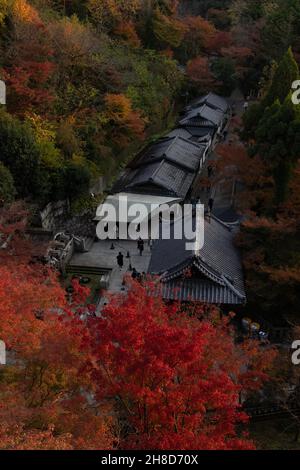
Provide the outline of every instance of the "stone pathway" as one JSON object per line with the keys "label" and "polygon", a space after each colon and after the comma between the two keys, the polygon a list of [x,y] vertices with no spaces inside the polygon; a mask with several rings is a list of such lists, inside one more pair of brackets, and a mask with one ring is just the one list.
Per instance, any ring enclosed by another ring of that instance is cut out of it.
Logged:
{"label": "stone pathway", "polygon": [[[123,284],[123,279],[125,274],[131,274],[130,267],[135,269],[140,273],[147,273],[151,257],[151,251],[146,241],[143,254],[140,256],[137,246],[137,242],[128,240],[118,240],[114,241],[108,240],[103,240],[101,241],[95,241],[89,252],[83,253],[75,253],[71,260],[70,266],[96,268],[101,268],[111,270],[109,288],[107,294],[114,293],[120,293],[125,291]],[[124,265],[122,269],[120,269],[117,263],[117,256],[120,251],[124,257]],[[98,308],[101,309],[101,306],[108,300],[105,298],[101,298]],[[114,249],[111,249],[113,245]],[[130,257],[128,258],[128,253]]]}
{"label": "stone pathway", "polygon": [[[215,166],[214,164],[218,158],[218,156],[214,150],[209,156],[200,175],[196,179],[193,190],[192,197],[198,199],[208,208],[208,201],[211,196],[214,200],[213,214],[225,222],[233,223],[239,218],[233,207],[235,188],[235,182],[227,181],[226,180],[220,181],[215,185],[209,186],[209,180],[207,169],[209,165]],[[234,108],[234,112],[237,117],[241,117],[244,112],[244,105],[245,99],[240,90],[235,90],[229,99],[230,103]],[[236,135],[232,133],[232,126],[229,126],[227,136],[224,143],[228,143],[234,140]],[[204,182],[207,187],[202,187]]]}

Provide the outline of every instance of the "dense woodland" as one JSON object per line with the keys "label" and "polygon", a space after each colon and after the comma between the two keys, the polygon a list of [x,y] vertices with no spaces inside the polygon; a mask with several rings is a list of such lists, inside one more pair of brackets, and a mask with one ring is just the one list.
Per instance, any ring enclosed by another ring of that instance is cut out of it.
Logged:
{"label": "dense woodland", "polygon": [[[242,119],[234,118],[232,128],[239,140],[236,144],[219,145],[216,178],[226,169],[243,185],[235,203],[244,220],[237,242],[242,251],[248,298],[245,314],[265,316],[270,322],[285,319],[294,328],[299,327],[300,249],[300,107],[291,102],[291,83],[299,78],[300,52],[300,0],[74,0],[0,0],[0,78],[7,84],[7,105],[0,107],[0,338],[4,338],[14,357],[10,366],[0,370],[0,432],[2,449],[71,449],[136,448],[192,449],[196,447],[204,449],[249,449],[261,445],[244,434],[247,417],[237,405],[241,394],[255,391],[270,379],[268,375],[274,354],[272,348],[263,352],[252,340],[238,346],[234,341],[230,324],[215,307],[202,306],[183,312],[180,305],[166,306],[161,299],[148,297],[153,284],[144,287],[132,283],[127,300],[114,299],[107,308],[105,317],[86,324],[78,320],[87,292],[77,284],[72,306],[68,304],[55,273],[39,262],[39,249],[26,236],[25,229],[31,206],[43,207],[49,202],[68,198],[78,210],[90,203],[89,191],[101,176],[111,183],[125,162],[147,142],[166,132],[174,123],[181,108],[193,97],[212,90],[228,97],[236,88],[256,98]],[[242,372],[241,364],[249,364],[248,372]],[[272,378],[280,373],[273,368]]]}
{"label": "dense woodland", "polygon": [[0,33],[0,77],[6,81],[8,90],[7,109],[1,109],[0,123],[1,149],[1,188],[2,197],[11,198],[15,196],[32,199],[42,204],[67,197],[77,199],[84,195],[101,174],[108,178],[114,177],[120,165],[135,152],[144,140],[166,131],[181,104],[192,96],[213,89],[228,95],[240,83],[246,93],[253,89],[257,90],[263,80],[267,81],[275,61],[280,59],[290,45],[298,53],[297,30],[299,15],[298,1],[290,0],[288,8],[285,1],[245,2],[200,2],[156,1],[51,1],[1,0]]}

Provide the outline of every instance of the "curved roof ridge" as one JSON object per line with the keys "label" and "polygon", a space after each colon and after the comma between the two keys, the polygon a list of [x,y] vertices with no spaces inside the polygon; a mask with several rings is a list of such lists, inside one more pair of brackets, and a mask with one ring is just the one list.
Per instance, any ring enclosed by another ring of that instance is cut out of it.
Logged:
{"label": "curved roof ridge", "polygon": [[247,300],[245,294],[243,294],[235,288],[225,275],[222,275],[222,277],[226,286],[238,297],[241,299]]}
{"label": "curved roof ridge", "polygon": [[[193,264],[206,276],[212,281],[217,283],[222,286],[225,286],[225,282],[223,278],[223,275],[217,271],[212,267],[205,261],[204,261],[202,257],[198,255],[194,257]],[[198,262],[201,261],[200,263]]]}
{"label": "curved roof ridge", "polygon": [[166,159],[164,158],[163,158],[160,163],[157,167],[153,173],[151,178],[149,179],[152,181],[154,181],[157,174],[160,170]]}
{"label": "curved roof ridge", "polygon": [[174,266],[164,273],[163,273],[161,278],[162,282],[167,282],[177,277],[183,273],[186,268],[194,266],[199,269],[200,272],[209,279],[214,282],[221,286],[225,287],[227,284],[224,279],[224,276],[213,268],[199,256],[194,255],[189,258],[178,265]]}
{"label": "curved roof ridge", "polygon": [[164,282],[168,282],[168,281],[177,277],[181,274],[182,274],[185,269],[193,265],[193,258],[191,257],[179,264],[174,266],[168,270],[164,272],[161,276],[161,281]]}

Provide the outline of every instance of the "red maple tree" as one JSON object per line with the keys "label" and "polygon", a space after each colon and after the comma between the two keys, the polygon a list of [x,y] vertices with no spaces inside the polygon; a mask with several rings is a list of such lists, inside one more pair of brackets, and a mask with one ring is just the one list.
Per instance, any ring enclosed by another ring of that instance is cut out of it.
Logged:
{"label": "red maple tree", "polygon": [[[16,207],[10,216],[2,217],[1,233],[6,241],[2,249],[6,254],[0,267],[0,338],[6,342],[9,364],[0,370],[0,411],[2,448],[27,448],[98,449],[117,447],[131,449],[252,449],[254,445],[245,433],[238,432],[237,427],[247,422],[247,417],[239,405],[240,394],[258,390],[266,378],[274,354],[272,350],[262,349],[256,341],[248,341],[236,346],[229,318],[222,316],[218,308],[199,304],[183,305],[178,303],[166,304],[161,297],[156,282],[138,283],[128,280],[128,293],[115,295],[104,309],[101,316],[85,321],[80,318],[86,310],[85,302],[88,292],[75,281],[73,301],[69,303],[55,273],[30,257],[30,245],[24,234],[23,212],[17,217]],[[25,245],[29,251],[24,255]]]}
{"label": "red maple tree", "polygon": [[38,12],[24,0],[17,0],[12,11],[13,34],[11,50],[7,51],[7,56],[9,60],[4,70],[4,77],[8,85],[9,99],[9,110],[19,114],[23,114],[27,111],[38,109],[40,114],[47,111],[47,108],[54,97],[49,83],[55,68],[53,61],[53,52],[50,43],[50,37],[45,25],[39,16]]}
{"label": "red maple tree", "polygon": [[0,339],[5,342],[7,354],[7,364],[0,367],[0,423],[1,449],[103,449],[112,447],[112,436],[110,432],[111,418],[110,410],[106,402],[97,403],[93,401],[93,385],[87,366],[92,359],[89,334],[81,315],[86,310],[85,303],[88,290],[80,286],[78,280],[73,282],[74,292],[72,302],[66,300],[66,293],[61,286],[56,272],[36,260],[32,245],[25,232],[26,222],[26,210],[15,204],[11,209],[2,208],[0,212],[0,310],[1,314]]}
{"label": "red maple tree", "polygon": [[235,343],[228,319],[221,318],[218,309],[204,306],[193,306],[190,312],[178,304],[166,305],[159,295],[154,296],[152,289],[158,289],[151,282],[143,286],[130,281],[131,285],[127,295],[113,298],[111,302],[104,310],[101,319],[93,320],[90,327],[94,352],[97,361],[94,367],[94,378],[98,387],[98,399],[109,396],[115,401],[120,416],[126,423],[121,444],[122,448],[141,449],[253,449],[253,443],[244,435],[237,435],[237,425],[248,420],[239,405],[239,393],[259,388],[266,377],[266,371],[272,358],[272,352],[266,353],[260,349],[255,342],[246,342],[238,348]]}
{"label": "red maple tree", "polygon": [[198,56],[188,62],[187,67],[187,74],[192,83],[197,86],[198,90],[204,93],[215,88],[217,84],[217,82],[213,74],[210,69],[209,60],[207,57],[202,57]]}

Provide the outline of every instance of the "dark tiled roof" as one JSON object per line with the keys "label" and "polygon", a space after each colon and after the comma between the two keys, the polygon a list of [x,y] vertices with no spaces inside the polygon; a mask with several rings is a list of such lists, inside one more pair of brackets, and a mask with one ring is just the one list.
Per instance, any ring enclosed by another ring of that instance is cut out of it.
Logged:
{"label": "dark tiled roof", "polygon": [[183,129],[187,130],[192,136],[198,137],[202,137],[208,135],[213,136],[215,132],[213,128],[211,127],[194,127],[190,126]]}
{"label": "dark tiled roof", "polygon": [[213,108],[218,109],[225,113],[227,112],[229,108],[229,104],[226,99],[214,93],[210,92],[210,93],[194,101],[189,108],[190,109],[191,108],[200,106],[205,103],[209,106]]}
{"label": "dark tiled roof", "polygon": [[153,193],[163,195],[167,195],[184,198],[189,190],[193,182],[196,173],[189,171],[166,160],[162,160],[133,169],[128,169],[113,188],[114,191],[135,191]]}
{"label": "dark tiled roof", "polygon": [[178,127],[174,129],[168,133],[168,137],[181,137],[188,140],[191,138],[191,135],[188,129]]}
{"label": "dark tiled roof", "polygon": [[208,124],[218,127],[220,126],[224,118],[224,113],[220,110],[212,108],[204,103],[198,107],[188,110],[184,117],[180,121],[180,125],[182,126],[191,125],[189,126],[210,125]]}
{"label": "dark tiled roof", "polygon": [[203,280],[203,281],[188,279],[181,280],[174,280],[167,283],[162,283],[162,294],[163,298],[170,300],[202,302],[205,303],[229,305],[239,305],[244,303],[245,299],[241,299],[241,297],[236,295],[231,289],[217,285],[212,282]]}
{"label": "dark tiled roof", "polygon": [[179,127],[172,130],[168,135],[169,137],[173,137],[177,136],[190,140],[199,142],[206,137],[208,138],[206,139],[211,139],[214,135],[215,131],[213,127],[192,127],[188,126],[186,127]]}
{"label": "dark tiled roof", "polygon": [[[234,247],[234,233],[224,224],[212,217],[210,222],[205,219],[204,238],[204,247],[197,253],[186,250],[186,239],[157,240],[154,244],[148,273],[161,275],[163,290],[165,298],[187,300],[195,300],[205,302],[231,304],[243,304],[245,300],[245,294],[241,262],[238,250]],[[185,279],[185,271],[191,268],[195,269],[199,276]]]}
{"label": "dark tiled roof", "polygon": [[153,176],[153,182],[158,185],[169,190],[173,194],[180,197],[185,197],[189,189],[192,184],[194,177],[194,173],[187,172],[170,163],[166,161],[162,161],[158,168]]}
{"label": "dark tiled roof", "polygon": [[136,157],[130,165],[132,167],[143,165],[164,159],[188,169],[192,171],[198,171],[200,161],[206,147],[199,145],[179,136],[174,136],[172,137],[168,137],[161,139],[157,142],[149,146]]}
{"label": "dark tiled roof", "polygon": [[112,192],[128,191],[135,192],[135,191],[185,198],[190,188],[199,169],[201,160],[207,148],[207,143],[196,143],[178,136],[162,138],[156,143],[147,147],[144,151],[140,152],[127,168],[114,186]]}

